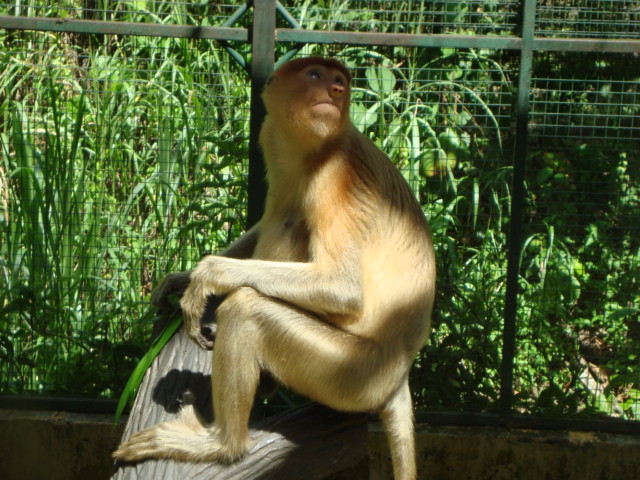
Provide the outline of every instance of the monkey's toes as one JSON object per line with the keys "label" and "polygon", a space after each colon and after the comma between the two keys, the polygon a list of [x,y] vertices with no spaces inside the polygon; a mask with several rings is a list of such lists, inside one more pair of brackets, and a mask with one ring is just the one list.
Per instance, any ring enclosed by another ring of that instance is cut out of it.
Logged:
{"label": "monkey's toes", "polygon": [[133,435],[130,439],[119,446],[117,450],[112,453],[113,458],[125,462],[136,462],[152,458],[157,458],[161,457],[158,444],[154,430],[148,429]]}

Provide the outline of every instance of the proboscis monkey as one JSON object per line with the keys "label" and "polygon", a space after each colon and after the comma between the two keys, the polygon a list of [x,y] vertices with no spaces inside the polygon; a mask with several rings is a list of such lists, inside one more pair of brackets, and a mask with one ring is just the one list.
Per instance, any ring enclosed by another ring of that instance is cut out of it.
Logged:
{"label": "proboscis monkey", "polygon": [[389,439],[396,480],[410,480],[416,478],[413,415],[408,376],[414,357],[427,340],[435,286],[435,262],[431,236],[425,217],[405,180],[385,154],[353,126],[349,118],[351,75],[344,65],[334,60],[314,57],[292,60],[274,72],[262,95],[268,112],[259,137],[267,165],[268,193],[265,211],[261,221],[219,256],[206,256],[192,272],[169,275],[153,294],[154,303],[162,302],[168,292],[187,287],[180,302],[188,332],[195,342],[206,348],[212,346],[200,329],[200,319],[209,295],[227,295],[217,310],[217,326],[212,371],[214,423],[208,427],[185,415],[177,421],[162,423],[134,435],[113,454],[118,460],[137,461],[149,458],[169,458],[185,461],[234,461],[249,450],[248,420],[261,371],[266,371],[281,383],[314,400],[341,411],[380,412]]}

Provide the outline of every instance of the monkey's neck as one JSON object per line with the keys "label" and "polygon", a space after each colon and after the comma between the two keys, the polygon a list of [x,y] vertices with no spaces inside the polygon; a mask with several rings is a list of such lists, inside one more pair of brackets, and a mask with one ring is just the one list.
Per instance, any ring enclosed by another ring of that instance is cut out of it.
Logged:
{"label": "monkey's neck", "polygon": [[263,151],[268,171],[273,174],[277,172],[289,172],[300,175],[306,174],[309,170],[314,168],[313,164],[315,159],[327,157],[335,147],[336,139],[340,138],[340,134],[323,136],[314,131],[297,132],[295,127],[284,128],[275,124],[271,117],[267,116],[262,127],[259,140]]}

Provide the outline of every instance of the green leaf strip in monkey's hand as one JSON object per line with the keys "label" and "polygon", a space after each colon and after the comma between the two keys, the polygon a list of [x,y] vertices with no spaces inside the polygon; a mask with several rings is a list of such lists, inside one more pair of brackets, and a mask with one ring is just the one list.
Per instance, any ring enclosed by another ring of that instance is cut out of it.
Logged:
{"label": "green leaf strip in monkey's hand", "polygon": [[171,315],[169,320],[160,335],[155,338],[150,349],[145,354],[141,359],[133,371],[120,397],[114,418],[114,424],[117,425],[126,405],[133,403],[137,392],[147,370],[165,345],[167,344],[174,334],[182,324],[182,317],[179,311],[175,311]]}

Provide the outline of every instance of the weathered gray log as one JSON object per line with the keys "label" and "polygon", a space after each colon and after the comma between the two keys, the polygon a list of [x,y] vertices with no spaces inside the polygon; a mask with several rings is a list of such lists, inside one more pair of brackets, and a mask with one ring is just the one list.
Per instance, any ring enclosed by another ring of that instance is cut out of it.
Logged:
{"label": "weathered gray log", "polygon": [[[317,404],[311,404],[276,415],[251,425],[251,434],[254,444],[248,455],[236,463],[229,465],[214,463],[186,463],[163,460],[151,460],[135,464],[115,465],[112,480],[183,479],[223,479],[227,480],[272,479],[306,480],[321,479],[358,463],[366,455],[367,419],[365,415],[340,413]],[[211,353],[196,347],[180,329],[160,353],[146,373],[131,411],[123,436],[123,442],[136,432],[161,422],[174,419],[183,403],[191,403],[203,419],[211,420]]]}

